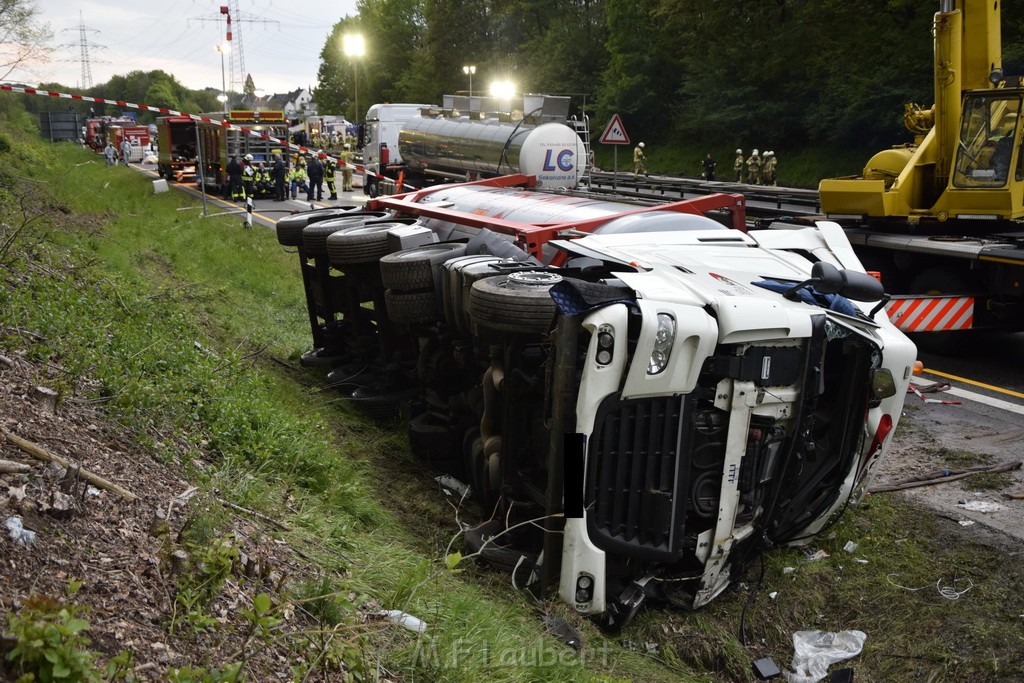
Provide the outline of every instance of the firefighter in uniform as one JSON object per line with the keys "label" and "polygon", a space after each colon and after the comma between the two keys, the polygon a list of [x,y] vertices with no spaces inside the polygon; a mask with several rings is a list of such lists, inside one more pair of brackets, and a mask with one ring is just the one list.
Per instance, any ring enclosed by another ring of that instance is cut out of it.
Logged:
{"label": "firefighter in uniform", "polygon": [[748,184],[761,184],[762,162],[758,149],[754,149],[752,155],[746,160],[747,170],[747,180]]}
{"label": "firefighter in uniform", "polygon": [[318,201],[322,200],[322,185],[324,173],[324,168],[321,159],[324,156],[322,150],[318,150],[311,158],[307,166],[307,174],[309,183],[307,193],[307,201],[317,200]]}
{"label": "firefighter in uniform", "polygon": [[288,176],[287,166],[280,151],[276,150],[273,153],[275,157],[271,172],[274,182],[274,201],[284,201],[286,197],[286,183]]}
{"label": "firefighter in uniform", "polygon": [[263,197],[273,195],[274,185],[270,171],[266,166],[265,162],[260,161],[256,170],[255,181],[255,189],[257,196]]}
{"label": "firefighter in uniform", "polygon": [[242,179],[243,169],[236,155],[231,155],[228,163],[226,167],[226,172],[228,176],[228,184],[231,200],[237,200],[244,199],[244,193],[242,185]]}
{"label": "firefighter in uniform", "polygon": [[324,179],[327,185],[329,193],[329,200],[337,200],[336,174],[337,164],[336,160],[325,155],[324,166]]}
{"label": "firefighter in uniform", "polygon": [[351,192],[353,188],[353,171],[354,155],[351,149],[351,143],[345,143],[343,151],[340,156],[340,160],[345,164],[342,168],[342,192]]}
{"label": "firefighter in uniform", "polygon": [[243,188],[243,199],[248,198],[254,198],[255,194],[255,190],[256,170],[254,162],[254,158],[252,154],[246,154],[244,158],[244,163],[242,180]]}
{"label": "firefighter in uniform", "polygon": [[733,167],[736,182],[742,182],[743,177],[744,159],[742,149],[737,148],[735,153],[736,155]]}
{"label": "firefighter in uniform", "polygon": [[646,159],[644,151],[645,144],[641,141],[635,148],[633,153],[634,165],[634,178],[636,178],[642,173],[646,178],[648,175],[646,164]]}
{"label": "firefighter in uniform", "polygon": [[307,191],[307,175],[304,157],[299,157],[298,163],[293,168],[289,176],[290,184],[291,198],[296,199],[298,195],[298,190]]}
{"label": "firefighter in uniform", "polygon": [[774,155],[774,151],[767,151],[763,159],[762,180],[762,184],[773,186],[776,184],[776,172],[777,160]]}

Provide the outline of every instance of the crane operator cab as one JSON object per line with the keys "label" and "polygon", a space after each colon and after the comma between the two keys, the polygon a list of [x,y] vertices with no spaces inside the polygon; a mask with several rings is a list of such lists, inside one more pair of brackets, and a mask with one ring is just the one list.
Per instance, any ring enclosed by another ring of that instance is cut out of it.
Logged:
{"label": "crane operator cab", "polygon": [[[1007,184],[1015,141],[1019,139],[1017,128],[1021,102],[1020,95],[994,96],[989,92],[966,96],[964,101],[953,180],[953,185],[958,188],[1003,187]],[[1024,179],[1024,155],[1018,155],[1017,166],[1015,173],[1017,180]]]}

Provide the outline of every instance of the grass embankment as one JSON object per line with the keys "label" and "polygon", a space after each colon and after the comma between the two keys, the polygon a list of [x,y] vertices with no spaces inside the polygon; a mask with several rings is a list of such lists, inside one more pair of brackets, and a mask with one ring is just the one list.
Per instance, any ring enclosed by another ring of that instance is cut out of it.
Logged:
{"label": "grass embankment", "polygon": [[[0,229],[0,352],[28,351],[28,358],[64,367],[63,397],[102,399],[110,415],[133,430],[155,457],[182,462],[200,487],[286,522],[294,531],[274,533],[317,564],[319,580],[291,587],[291,599],[306,602],[346,645],[333,654],[369,679],[384,671],[403,681],[750,680],[750,660],[770,656],[784,666],[792,657],[792,631],[862,629],[868,637],[864,653],[852,663],[863,680],[1024,680],[1020,565],[1002,553],[956,538],[956,530],[887,496],[846,514],[818,546],[831,557],[811,562],[797,550],[775,550],[766,559],[763,581],[752,567],[744,584],[696,614],[666,608],[646,610],[620,637],[607,638],[552,599],[539,606],[504,579],[464,563],[450,571],[444,559],[460,522],[425,468],[411,458],[399,427],[369,422],[323,386],[319,374],[286,367],[273,359],[294,359],[309,347],[309,328],[296,260],[264,229],[243,230],[237,217],[200,219],[193,201],[176,192],[155,195],[145,176],[101,164],[97,156],[70,146],[45,144],[4,123],[0,130],[0,175],[6,221]],[[361,628],[358,609],[373,600],[386,609],[403,609],[431,624],[423,637],[398,628]],[[540,612],[562,615],[582,629],[587,646],[576,654],[545,633]],[[197,510],[192,525],[195,542],[217,543],[225,520],[210,510]],[[294,647],[320,675],[329,662],[300,641]],[[18,198],[27,196],[28,215],[43,212],[24,226]],[[849,540],[860,545],[852,555],[841,550]]]}

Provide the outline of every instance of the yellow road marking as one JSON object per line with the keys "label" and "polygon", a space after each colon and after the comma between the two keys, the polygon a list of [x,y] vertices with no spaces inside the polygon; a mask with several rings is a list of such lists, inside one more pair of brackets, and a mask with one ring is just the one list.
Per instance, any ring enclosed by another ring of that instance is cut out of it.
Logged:
{"label": "yellow road marking", "polygon": [[1000,393],[1024,399],[1024,393],[1017,392],[958,376],[934,370],[925,367],[922,372],[961,382]]}

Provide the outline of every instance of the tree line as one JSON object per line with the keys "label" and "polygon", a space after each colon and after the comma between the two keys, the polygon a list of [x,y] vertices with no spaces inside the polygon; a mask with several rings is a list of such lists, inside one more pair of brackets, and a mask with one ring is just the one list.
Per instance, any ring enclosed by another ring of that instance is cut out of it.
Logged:
{"label": "tree line", "polygon": [[[484,94],[491,79],[510,79],[526,92],[573,94],[575,105],[584,107],[596,130],[618,112],[632,137],[659,140],[769,139],[791,148],[818,146],[874,147],[907,141],[901,117],[905,102],[933,103],[931,23],[940,3],[917,0],[690,0],[357,0],[357,14],[335,23],[323,46],[315,98],[322,112],[343,112],[353,119],[357,83],[361,114],[374,101],[440,103],[441,94],[468,93],[469,81],[462,66],[475,65],[473,94]],[[1022,10],[1018,5],[1002,15],[1004,68],[1008,74],[1024,72],[1024,44],[1021,39]],[[342,51],[342,36],[358,32],[364,37],[368,52],[362,58],[349,58]]]}
{"label": "tree line", "polygon": [[[361,115],[374,102],[416,102],[440,104],[443,94],[467,94],[470,85],[463,66],[475,65],[473,94],[484,94],[491,80],[510,79],[524,92],[572,95],[576,113],[586,113],[598,133],[614,113],[621,115],[632,138],[698,146],[715,141],[768,140],[785,149],[849,147],[875,149],[909,139],[902,125],[903,104],[914,101],[928,107],[932,101],[932,19],[939,0],[732,0],[358,0],[356,14],[337,21],[325,37],[314,96],[321,114],[344,114],[354,120],[357,91]],[[197,113],[220,110],[216,88],[190,90],[165,71],[129,71],[83,93]],[[1006,75],[1024,75],[1024,10],[1018,5],[1002,13],[1003,65]],[[349,32],[363,35],[367,54],[356,59],[343,54],[342,39]],[[67,101],[26,97],[28,111],[67,109]],[[116,114],[113,107],[96,107],[98,114]],[[87,114],[89,104],[75,103],[69,106]],[[54,82],[40,88],[66,89]]]}

